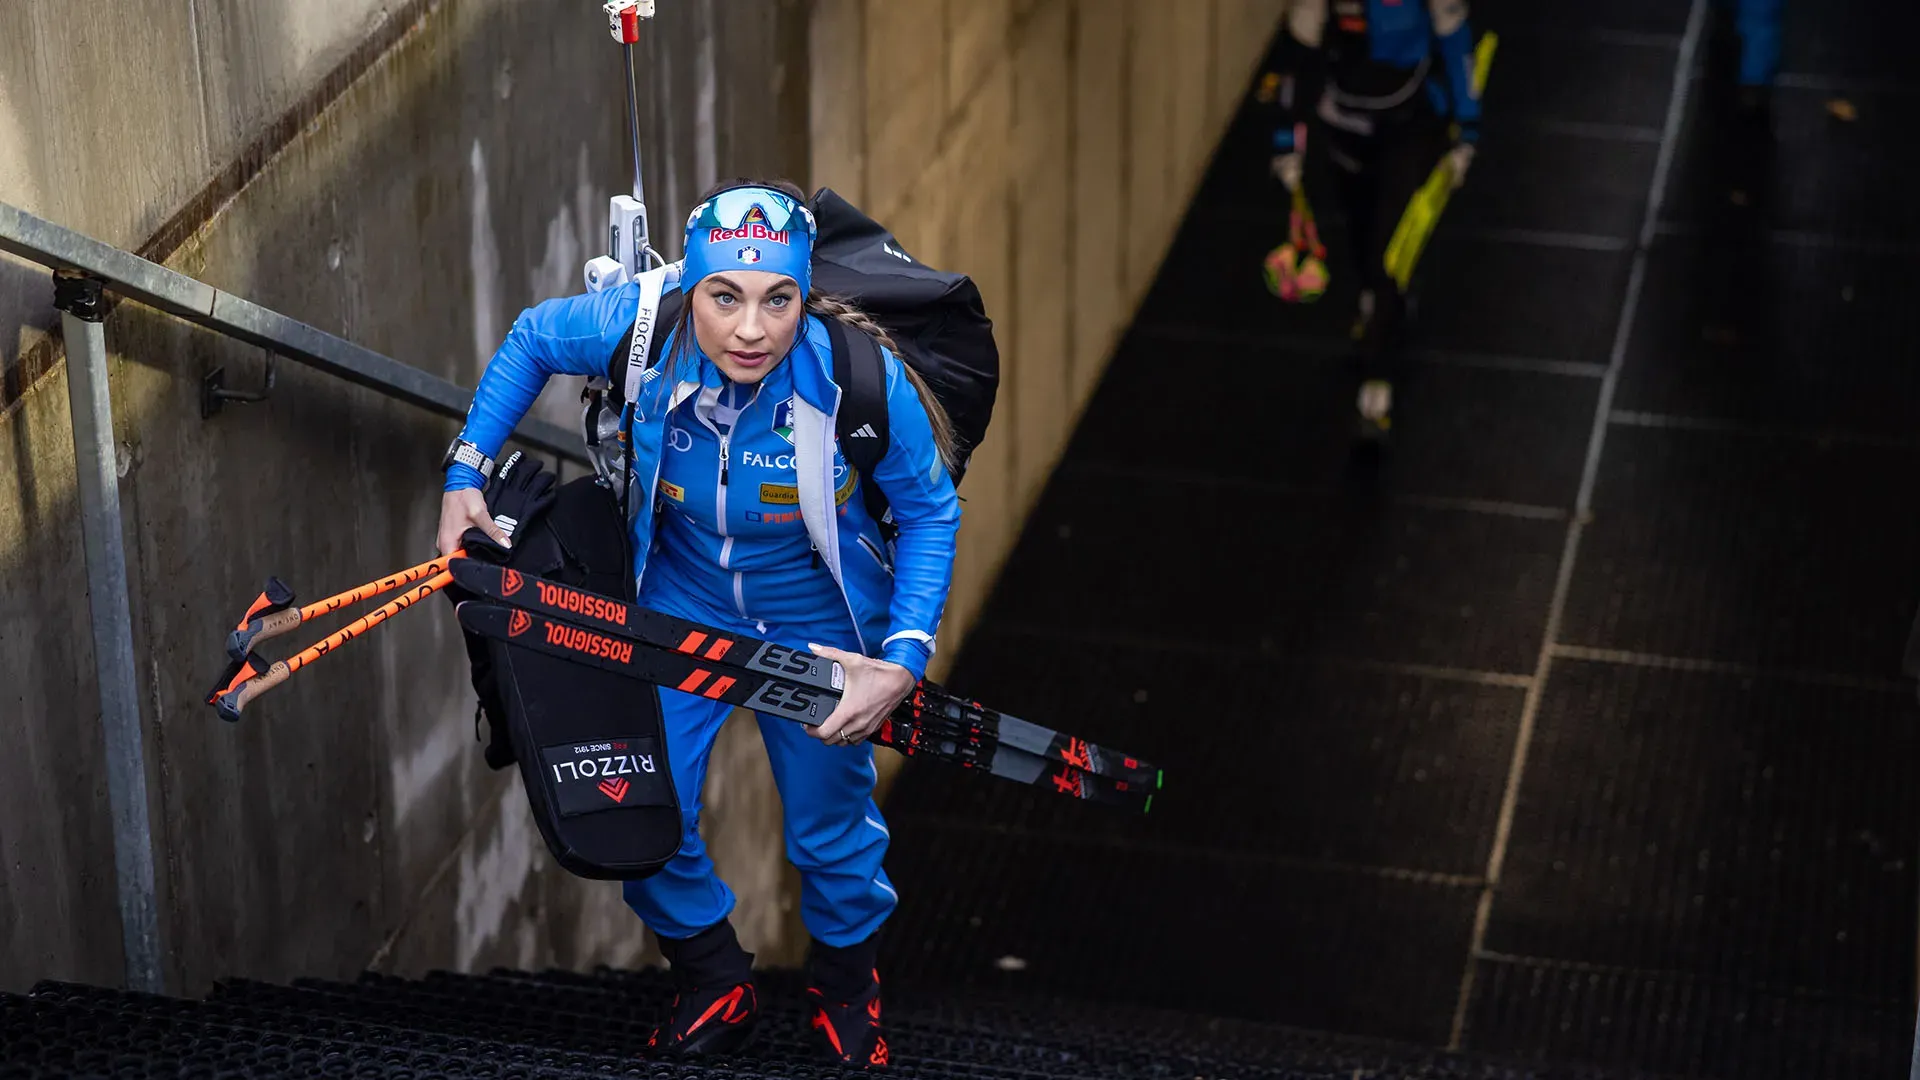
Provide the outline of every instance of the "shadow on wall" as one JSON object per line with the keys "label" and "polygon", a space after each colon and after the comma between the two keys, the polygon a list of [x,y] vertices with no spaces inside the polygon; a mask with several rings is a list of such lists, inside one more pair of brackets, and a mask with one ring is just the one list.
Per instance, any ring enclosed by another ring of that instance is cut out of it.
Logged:
{"label": "shadow on wall", "polygon": [[[0,256],[0,424],[9,414],[31,384],[43,377],[57,348],[47,328],[55,322],[50,274],[41,268],[16,261],[8,256]],[[12,476],[13,494],[26,521],[38,518],[34,505],[33,462],[26,450],[24,429],[16,424],[8,426],[19,467]]]}
{"label": "shadow on wall", "polygon": [[[270,573],[284,573],[307,598],[419,558],[437,515],[433,467],[455,425],[287,363],[270,400],[200,419],[199,378],[216,363],[244,384],[259,378],[260,352],[129,304],[107,324],[148,742],[169,987],[193,990],[220,976],[350,975],[374,958],[387,969],[629,962],[640,957],[640,929],[612,887],[562,875],[533,836],[514,777],[488,773],[477,759],[464,652],[445,614],[415,617],[338,654],[269,697],[237,728],[214,723],[201,699],[230,613]],[[166,260],[178,270],[467,385],[520,306],[578,288],[580,262],[599,242],[606,197],[631,179],[617,60],[596,12],[563,22],[525,5],[497,1],[439,5],[311,122]],[[0,706],[24,719],[20,752],[0,761],[0,902],[15,916],[0,937],[0,990],[48,977],[116,982],[120,966],[104,788],[88,766],[100,759],[63,377],[56,365],[1,419],[0,472],[0,564],[14,583],[0,600]],[[725,46],[715,40],[711,3],[664,8],[641,68],[648,84],[648,186],[656,222],[673,222],[701,185],[700,160],[805,176],[805,94],[791,95],[804,46],[804,5],[728,4]],[[765,958],[797,947],[765,757],[735,736],[734,770],[716,768],[713,847],[736,886]],[[0,298],[25,297],[0,322],[31,323],[44,272],[2,263]],[[209,97],[254,77],[203,75]],[[283,32],[263,14],[237,40]],[[164,156],[138,144],[125,154],[152,164]],[[178,77],[149,64],[144,78]]]}

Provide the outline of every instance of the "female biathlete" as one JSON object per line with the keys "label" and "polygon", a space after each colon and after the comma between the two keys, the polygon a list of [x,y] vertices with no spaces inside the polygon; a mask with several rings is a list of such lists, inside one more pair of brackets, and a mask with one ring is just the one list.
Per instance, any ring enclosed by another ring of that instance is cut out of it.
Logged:
{"label": "female biathlete", "polygon": [[[838,707],[815,729],[763,713],[758,718],[784,808],[787,853],[802,875],[802,915],[813,939],[808,967],[815,1036],[831,1059],[864,1067],[886,1064],[875,960],[878,931],[898,900],[882,866],[889,832],[872,797],[876,776],[868,737],[924,673],[949,588],[960,508],[947,467],[952,437],[944,411],[909,367],[885,352],[890,445],[872,476],[854,475],[837,449],[830,338],[823,317],[839,317],[890,344],[878,327],[845,304],[809,293],[815,227],[801,191],[790,184],[737,181],[708,191],[688,220],[681,287],[687,298],[654,371],[633,388],[633,476],[638,484],[631,530],[640,605],[823,655],[844,665],[847,683]],[[673,779],[681,800],[685,839],[678,855],[654,877],[624,883],[625,900],[660,940],[679,993],[649,1045],[669,1054],[725,1053],[745,1043],[758,1012],[750,961],[728,920],[736,898],[718,877],[697,832],[700,796],[711,748],[730,706],[665,688],[659,690]],[[635,322],[639,291],[628,286],[544,302],[522,313],[483,373],[462,437],[490,461],[552,374],[600,374]],[[437,545],[446,553],[474,526],[505,542],[487,513],[480,471],[456,461],[447,470]],[[889,546],[857,490],[877,483],[898,529]]]}
{"label": "female biathlete", "polygon": [[1389,436],[1394,387],[1402,361],[1408,298],[1384,266],[1384,256],[1409,201],[1441,160],[1449,162],[1455,187],[1464,182],[1479,134],[1480,105],[1471,83],[1473,45],[1466,0],[1294,0],[1268,66],[1280,87],[1270,169],[1290,191],[1301,185],[1309,117],[1318,121],[1335,174],[1361,292],[1355,330],[1361,381],[1357,401],[1360,445],[1376,446]]}

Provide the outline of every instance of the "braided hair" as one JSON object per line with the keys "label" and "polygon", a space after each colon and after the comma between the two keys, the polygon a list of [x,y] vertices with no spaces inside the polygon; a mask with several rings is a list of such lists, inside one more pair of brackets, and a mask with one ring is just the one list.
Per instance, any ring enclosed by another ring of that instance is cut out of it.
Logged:
{"label": "braided hair", "polygon": [[[937,451],[943,465],[951,471],[956,455],[954,433],[950,417],[921,375],[901,358],[899,368],[912,385],[928,417]],[[808,298],[807,312],[825,318],[831,317],[856,330],[867,334],[899,358],[900,350],[887,331],[867,313],[841,298],[823,295]]]}

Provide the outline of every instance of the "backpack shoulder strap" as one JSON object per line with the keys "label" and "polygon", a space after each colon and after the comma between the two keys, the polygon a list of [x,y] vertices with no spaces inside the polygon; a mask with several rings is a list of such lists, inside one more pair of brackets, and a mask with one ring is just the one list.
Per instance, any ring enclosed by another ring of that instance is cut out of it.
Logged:
{"label": "backpack shoulder strap", "polygon": [[[590,379],[587,393],[592,404],[588,405],[587,439],[590,452],[597,455],[603,442],[621,431],[622,419],[626,414],[629,382],[643,381],[649,372],[658,372],[668,329],[677,321],[686,298],[678,289],[663,296],[664,269],[644,273],[639,280],[640,300],[632,329],[616,346],[607,359],[605,401]],[[622,434],[619,473],[628,478],[620,483],[620,506],[624,514],[629,508],[633,446]],[[606,476],[613,466],[602,468],[596,455],[596,469]]]}
{"label": "backpack shoulder strap", "polygon": [[884,527],[887,505],[883,494],[871,479],[890,444],[884,359],[880,346],[869,334],[855,331],[837,318],[825,317],[833,352],[833,379],[843,392],[836,417],[836,431],[842,455],[857,473],[870,481],[861,485],[869,514]]}
{"label": "backpack shoulder strap", "polygon": [[650,370],[658,367],[663,356],[670,330],[678,322],[686,300],[685,294],[676,289],[662,298],[659,306],[655,330],[649,343],[646,368]]}
{"label": "backpack shoulder strap", "polygon": [[609,356],[607,364],[608,384],[614,398],[621,401],[629,400],[626,389],[630,383],[658,365],[668,330],[677,320],[685,299],[683,293],[677,290],[663,294],[664,272],[656,270],[639,276],[640,300],[633,326]]}

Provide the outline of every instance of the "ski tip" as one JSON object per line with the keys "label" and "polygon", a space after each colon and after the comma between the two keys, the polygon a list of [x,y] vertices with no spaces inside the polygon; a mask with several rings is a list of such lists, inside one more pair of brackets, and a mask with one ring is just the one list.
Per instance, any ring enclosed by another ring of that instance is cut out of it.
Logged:
{"label": "ski tip", "polygon": [[1142,812],[1143,814],[1150,813],[1154,796],[1150,794],[1147,798]]}
{"label": "ski tip", "polygon": [[1164,770],[1156,770],[1155,790],[1164,788]]}

